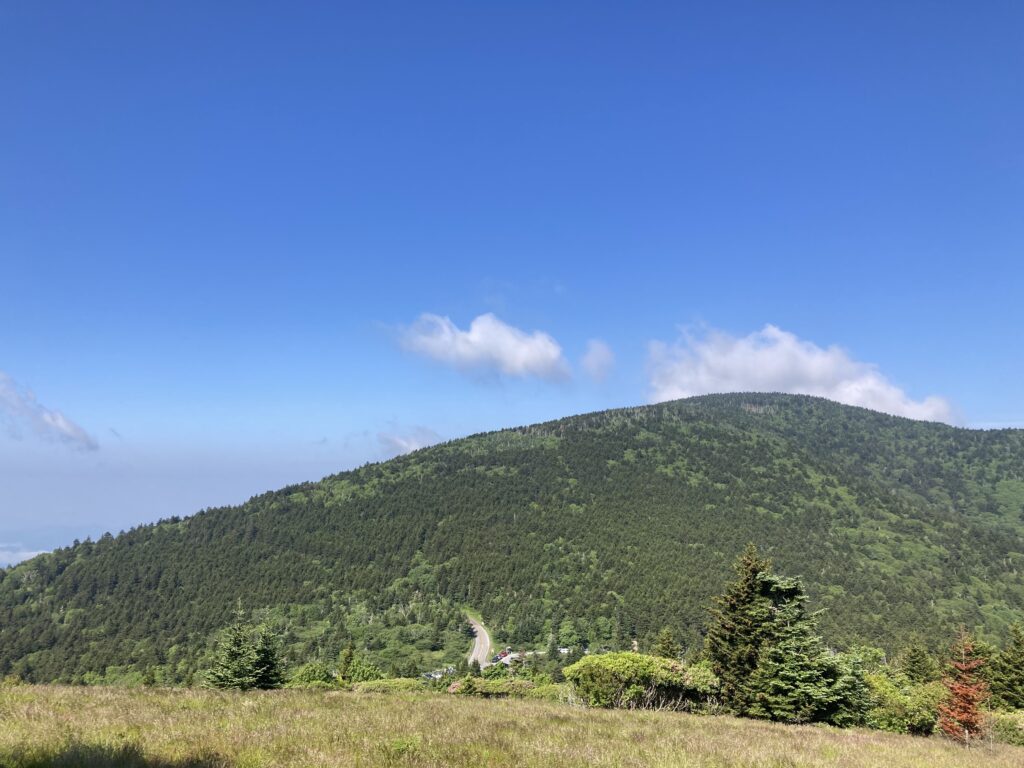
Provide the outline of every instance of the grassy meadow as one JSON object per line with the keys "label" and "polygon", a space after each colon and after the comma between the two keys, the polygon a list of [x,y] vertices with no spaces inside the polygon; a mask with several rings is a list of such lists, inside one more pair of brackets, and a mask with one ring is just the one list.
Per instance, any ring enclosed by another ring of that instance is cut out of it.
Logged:
{"label": "grassy meadow", "polygon": [[475,768],[536,766],[761,767],[898,768],[916,766],[931,768],[1018,768],[1024,764],[1024,749],[988,743],[969,752],[939,738],[914,738],[869,731],[781,725],[721,716],[695,716],[669,712],[590,710],[541,701],[480,699],[440,694],[370,694],[287,690],[267,692],[231,693],[198,690],[20,686],[0,689],[0,765],[4,768],[42,768],[50,766],[111,766],[139,768],[200,768],[282,766],[471,766]]}

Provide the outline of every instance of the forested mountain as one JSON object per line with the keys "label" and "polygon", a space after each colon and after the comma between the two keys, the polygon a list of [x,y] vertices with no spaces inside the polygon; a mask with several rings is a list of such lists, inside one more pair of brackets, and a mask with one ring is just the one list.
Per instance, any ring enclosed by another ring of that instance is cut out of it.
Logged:
{"label": "forested mountain", "polygon": [[825,609],[820,629],[831,644],[867,643],[893,649],[915,634],[943,644],[960,622],[995,640],[1024,615],[1024,430],[976,431],[902,419],[805,396],[738,394],[711,396],[585,415],[456,440],[384,462],[252,498],[242,506],[207,510],[186,519],[171,519],[47,554],[0,573],[0,675],[13,672],[34,680],[83,680],[117,669],[160,667],[168,680],[186,680],[208,650],[211,635],[228,621],[239,600],[280,625],[293,659],[333,653],[353,639],[381,664],[423,666],[454,658],[469,643],[459,635],[461,606],[478,610],[503,642],[546,646],[553,631],[559,644],[612,648],[648,643],[667,625],[690,645],[698,643],[710,600],[730,577],[730,565],[747,542],[754,542],[787,574],[802,575],[814,607]]}

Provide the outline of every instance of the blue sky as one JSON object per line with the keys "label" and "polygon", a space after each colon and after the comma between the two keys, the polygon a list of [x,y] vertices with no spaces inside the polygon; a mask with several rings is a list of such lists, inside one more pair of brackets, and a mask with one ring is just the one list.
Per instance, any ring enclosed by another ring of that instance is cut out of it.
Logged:
{"label": "blue sky", "polygon": [[374,3],[5,3],[0,21],[0,561],[163,517],[242,500],[285,483],[318,477],[438,439],[576,413],[710,391],[768,388],[811,392],[915,417],[981,427],[1023,425],[1024,272],[1024,6],[1018,3]]}

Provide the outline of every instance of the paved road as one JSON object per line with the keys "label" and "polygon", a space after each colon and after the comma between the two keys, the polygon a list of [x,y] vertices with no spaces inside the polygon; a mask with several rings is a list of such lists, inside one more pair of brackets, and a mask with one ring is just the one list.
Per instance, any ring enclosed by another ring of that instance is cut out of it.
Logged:
{"label": "paved road", "polygon": [[469,621],[473,627],[476,633],[474,644],[469,657],[469,662],[476,660],[482,668],[490,665],[490,653],[491,643],[489,635],[484,625],[471,617],[468,617]]}

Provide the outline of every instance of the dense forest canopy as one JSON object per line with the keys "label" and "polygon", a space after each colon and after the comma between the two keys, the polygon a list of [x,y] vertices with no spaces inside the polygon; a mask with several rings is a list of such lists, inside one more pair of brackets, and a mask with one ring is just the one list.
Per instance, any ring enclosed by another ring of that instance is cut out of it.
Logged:
{"label": "dense forest canopy", "polygon": [[995,640],[1024,612],[1024,430],[977,431],[903,419],[806,396],[734,393],[571,417],[538,425],[478,435],[253,498],[241,506],[209,510],[64,548],[0,572],[0,675],[12,672],[33,680],[90,680],[117,670],[162,667],[170,681],[186,681],[210,653],[213,633],[228,622],[239,601],[281,627],[287,652],[297,661],[334,654],[353,641],[390,669],[425,669],[457,659],[467,646],[460,617],[463,606],[479,610],[500,641],[543,648],[551,642],[611,649],[650,644],[665,626],[692,648],[702,640],[709,601],[730,577],[732,561],[752,541],[786,573],[802,576],[825,638],[839,646],[864,643],[895,650],[917,636],[945,639],[962,623]]}

